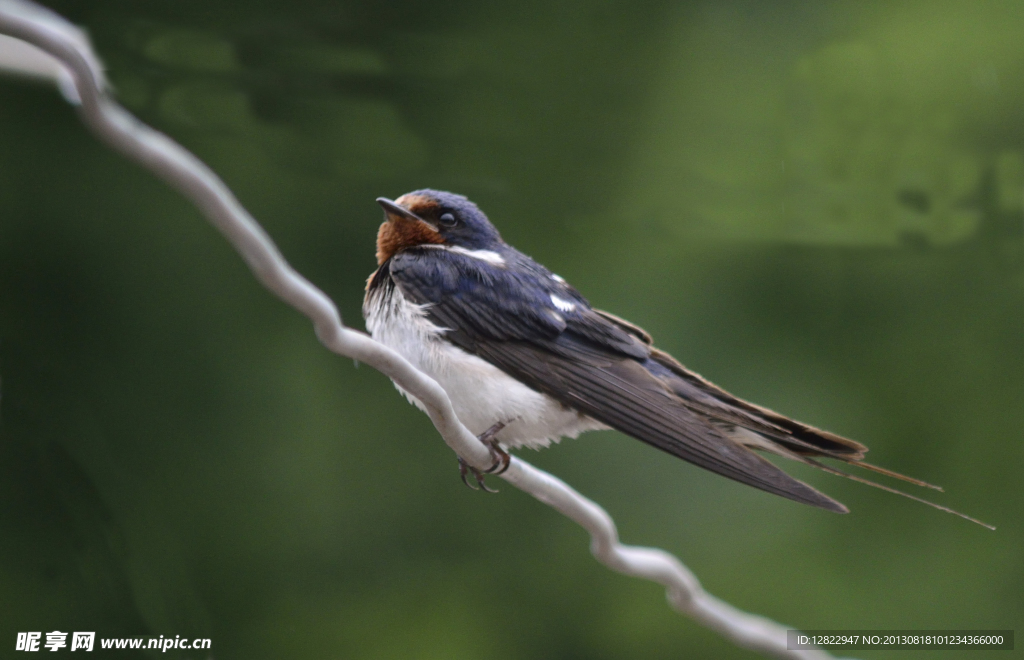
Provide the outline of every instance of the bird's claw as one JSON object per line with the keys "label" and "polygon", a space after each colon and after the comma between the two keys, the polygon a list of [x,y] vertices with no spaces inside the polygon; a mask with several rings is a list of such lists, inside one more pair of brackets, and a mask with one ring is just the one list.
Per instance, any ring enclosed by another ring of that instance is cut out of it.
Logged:
{"label": "bird's claw", "polygon": [[478,438],[489,448],[491,456],[494,460],[494,464],[484,472],[488,474],[500,475],[507,471],[510,465],[511,457],[509,453],[502,449],[495,437],[506,425],[504,422],[498,422],[491,427]]}
{"label": "bird's claw", "polygon": [[[482,490],[489,493],[496,493],[499,491],[489,488],[485,483],[484,478],[488,471],[482,471],[471,466],[460,457],[458,459],[460,471],[460,476],[463,483],[472,490]],[[467,473],[472,473],[479,487],[472,485],[467,479]]]}
{"label": "bird's claw", "polygon": [[480,470],[470,465],[462,458],[458,458],[461,480],[468,487],[474,490],[478,490],[478,488],[469,483],[466,477],[468,473],[472,473],[480,489],[489,493],[495,493],[499,491],[489,488],[485,483],[484,478],[486,474],[502,475],[509,467],[511,459],[510,454],[501,448],[495,437],[506,425],[504,422],[498,422],[478,436],[479,440],[487,446],[494,461],[493,465],[485,470]]}

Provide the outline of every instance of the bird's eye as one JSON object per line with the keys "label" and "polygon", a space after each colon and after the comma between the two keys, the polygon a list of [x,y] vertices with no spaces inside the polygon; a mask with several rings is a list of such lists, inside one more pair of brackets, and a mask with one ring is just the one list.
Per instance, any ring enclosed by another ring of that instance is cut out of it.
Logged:
{"label": "bird's eye", "polygon": [[454,226],[457,222],[455,216],[451,213],[445,213],[439,216],[439,223],[444,226],[449,227]]}

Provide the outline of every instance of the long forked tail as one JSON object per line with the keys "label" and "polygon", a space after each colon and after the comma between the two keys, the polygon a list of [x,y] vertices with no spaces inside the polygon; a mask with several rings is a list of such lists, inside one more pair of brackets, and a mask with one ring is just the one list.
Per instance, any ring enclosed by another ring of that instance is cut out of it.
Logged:
{"label": "long forked tail", "polygon": [[960,517],[993,530],[994,526],[952,509],[896,489],[834,468],[817,459],[828,458],[922,487],[942,491],[942,487],[863,461],[868,448],[860,443],[808,425],[734,396],[683,366],[666,353],[655,351],[652,357],[663,366],[671,370],[675,377],[669,384],[692,411],[733,429],[738,441],[749,448],[775,454],[813,466],[826,472],[908,498]]}
{"label": "long forked tail", "polygon": [[787,438],[788,443],[803,445],[803,451],[794,451],[792,447],[780,446],[776,438],[765,438],[744,428],[741,433],[749,447],[777,455],[809,465],[825,472],[871,486],[927,505],[939,510],[952,514],[995,531],[995,526],[950,508],[905,492],[838,469],[820,462],[819,458],[829,458],[892,478],[904,481],[920,487],[928,488],[943,492],[942,487],[866,462],[861,458],[863,451],[856,455],[846,454],[811,445],[802,440]]}
{"label": "long forked tail", "polygon": [[[922,487],[944,492],[942,487],[864,461],[863,456],[867,449],[861,445],[862,450],[855,452],[839,451],[810,442],[808,436],[818,430],[796,422],[792,422],[801,427],[803,438],[788,435],[781,439],[775,432],[766,438],[763,431],[755,433],[748,428],[736,429],[750,448],[774,454],[809,465],[828,473],[839,476],[917,501],[942,511],[953,514],[992,530],[996,530],[994,526],[950,508],[885,485],[848,473],[825,464],[816,459],[828,458]],[[838,440],[846,440],[829,433],[830,444]]]}
{"label": "long forked tail", "polygon": [[[801,462],[811,465],[828,473],[843,477],[861,483],[920,502],[939,510],[950,513],[994,531],[997,527],[950,508],[913,495],[905,492],[834,468],[824,464],[817,460],[805,456],[800,458]],[[845,461],[849,464],[868,469],[896,478],[904,480],[908,482],[942,491],[942,488],[910,477],[868,464],[856,461]]]}
{"label": "long forked tail", "polygon": [[668,354],[652,348],[651,359],[669,371],[672,375],[662,380],[680,397],[683,404],[693,412],[723,426],[729,435],[748,448],[778,455],[807,464],[827,472],[914,500],[994,530],[994,526],[949,508],[899,490],[843,471],[824,464],[819,459],[828,458],[922,487],[943,491],[942,487],[863,461],[868,448],[860,443],[814,427],[736,397],[685,367]]}

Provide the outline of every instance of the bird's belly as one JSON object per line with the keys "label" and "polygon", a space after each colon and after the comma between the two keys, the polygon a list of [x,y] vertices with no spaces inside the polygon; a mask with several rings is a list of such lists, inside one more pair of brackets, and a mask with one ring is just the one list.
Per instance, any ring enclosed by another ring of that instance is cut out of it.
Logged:
{"label": "bird's belly", "polygon": [[[564,436],[573,437],[584,431],[608,428],[602,424],[523,384],[484,360],[465,351],[442,339],[444,330],[431,323],[426,317],[422,307],[406,301],[396,287],[390,296],[381,295],[369,297],[364,305],[367,327],[374,339],[398,352],[420,370],[435,379],[448,395],[459,418],[472,433],[480,434],[499,421],[507,426],[496,436],[502,444],[511,447],[526,446],[536,448],[546,446]],[[420,409],[425,409],[418,399],[398,387],[401,392]]]}

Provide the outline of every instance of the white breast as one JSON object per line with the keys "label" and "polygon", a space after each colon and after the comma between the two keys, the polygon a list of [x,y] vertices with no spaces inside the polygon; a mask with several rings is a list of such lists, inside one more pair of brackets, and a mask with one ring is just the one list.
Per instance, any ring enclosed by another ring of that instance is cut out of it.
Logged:
{"label": "white breast", "polygon": [[[459,418],[472,433],[480,434],[499,421],[507,425],[496,437],[506,446],[540,448],[564,436],[576,437],[580,432],[608,428],[602,424],[565,406],[548,396],[524,385],[489,363],[441,339],[445,330],[432,323],[426,316],[424,307],[407,301],[396,285],[388,296],[383,286],[369,293],[363,307],[367,327],[374,339],[394,349],[419,369],[434,378],[447,393]],[[421,402],[399,387],[400,391],[415,405],[423,409]]]}

